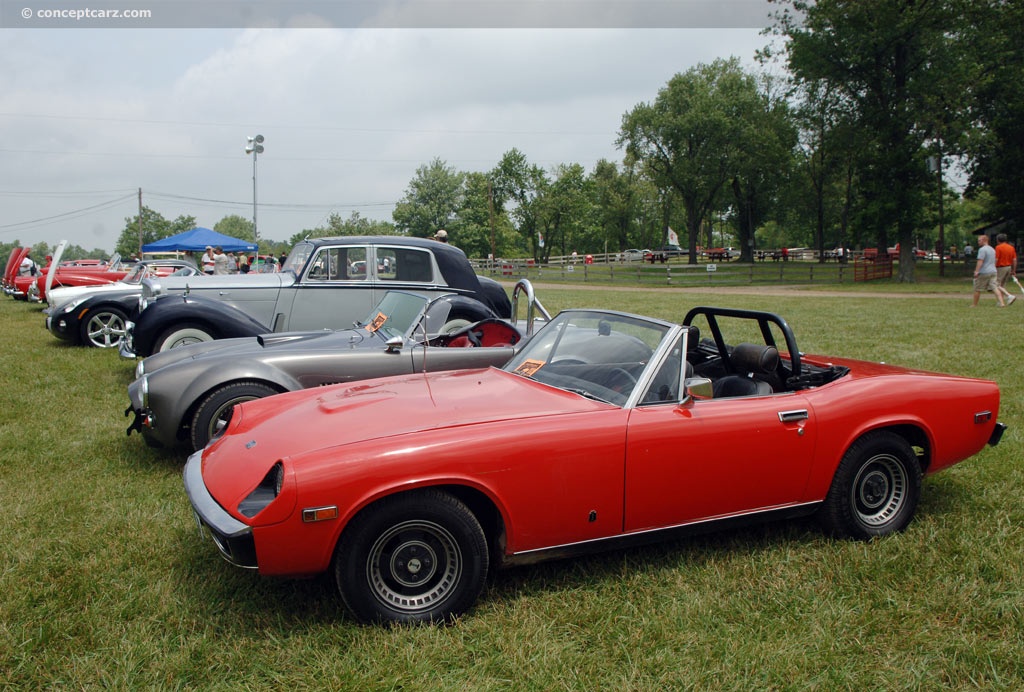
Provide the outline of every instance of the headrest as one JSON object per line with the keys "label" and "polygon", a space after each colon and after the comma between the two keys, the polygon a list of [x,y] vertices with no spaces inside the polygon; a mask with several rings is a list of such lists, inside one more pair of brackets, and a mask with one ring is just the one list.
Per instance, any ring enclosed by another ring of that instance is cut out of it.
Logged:
{"label": "headrest", "polygon": [[736,345],[730,355],[730,359],[737,373],[745,373],[752,372],[756,374],[769,374],[776,370],[779,360],[779,353],[775,347],[750,343],[741,343]]}

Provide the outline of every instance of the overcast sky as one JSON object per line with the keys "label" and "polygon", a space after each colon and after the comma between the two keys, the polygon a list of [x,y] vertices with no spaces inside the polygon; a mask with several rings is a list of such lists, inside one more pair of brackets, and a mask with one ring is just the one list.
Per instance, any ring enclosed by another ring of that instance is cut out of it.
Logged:
{"label": "overcast sky", "polygon": [[635,29],[604,28],[438,29],[271,28],[267,29],[0,29],[0,241],[56,244],[61,238],[84,247],[112,250],[128,217],[136,215],[140,187],[144,204],[170,219],[186,213],[208,228],[229,213],[253,217],[253,159],[244,152],[247,136],[264,134],[266,151],[257,160],[258,227],[261,236],[283,241],[304,228],[322,225],[332,212],[388,220],[418,168],[437,158],[458,170],[487,171],[510,149],[519,148],[530,162],[549,168],[561,163],[580,163],[589,172],[602,157],[620,163],[623,153],[614,144],[622,116],[636,104],[653,100],[671,76],[720,57],[735,56],[752,69],[754,52],[768,42],[747,18],[730,17],[728,0],[714,4],[722,14],[711,28]]}

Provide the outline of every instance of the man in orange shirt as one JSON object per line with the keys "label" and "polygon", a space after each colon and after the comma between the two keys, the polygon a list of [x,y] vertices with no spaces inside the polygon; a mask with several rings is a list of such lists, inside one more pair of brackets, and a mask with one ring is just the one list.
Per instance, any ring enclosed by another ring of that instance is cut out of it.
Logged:
{"label": "man in orange shirt", "polygon": [[1017,265],[1017,256],[1014,246],[1008,243],[1006,234],[1001,233],[996,237],[997,243],[995,250],[998,288],[1006,298],[1006,304],[1010,305],[1016,300],[1016,296],[1011,294],[1006,288],[1006,284],[1010,277],[1015,277]]}

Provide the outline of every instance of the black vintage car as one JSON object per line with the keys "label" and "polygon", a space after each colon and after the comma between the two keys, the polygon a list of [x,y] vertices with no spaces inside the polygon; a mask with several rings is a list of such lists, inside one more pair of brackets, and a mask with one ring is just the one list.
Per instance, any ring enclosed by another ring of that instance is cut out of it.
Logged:
{"label": "black vintage car", "polygon": [[[127,357],[146,356],[185,344],[271,332],[346,328],[363,318],[388,290],[399,289],[423,295],[451,293],[473,298],[500,318],[511,317],[511,304],[504,287],[490,278],[477,276],[462,250],[428,239],[389,236],[367,236],[309,239],[296,243],[279,273],[192,277],[182,280],[171,277],[146,282],[138,311],[121,346],[121,354]],[[458,319],[464,324],[481,318],[475,314]]]}

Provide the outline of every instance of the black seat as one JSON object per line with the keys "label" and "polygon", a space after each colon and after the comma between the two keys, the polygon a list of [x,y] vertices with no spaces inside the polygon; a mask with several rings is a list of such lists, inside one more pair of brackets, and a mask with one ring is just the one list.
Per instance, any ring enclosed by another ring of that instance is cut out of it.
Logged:
{"label": "black seat", "polygon": [[712,384],[713,398],[752,396],[772,394],[774,390],[769,383],[757,378],[774,374],[779,362],[779,355],[777,349],[771,346],[748,343],[740,343],[735,346],[730,355],[730,359],[735,373],[718,379]]}

